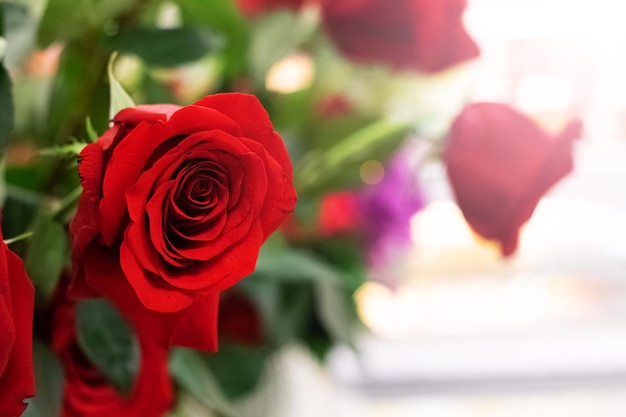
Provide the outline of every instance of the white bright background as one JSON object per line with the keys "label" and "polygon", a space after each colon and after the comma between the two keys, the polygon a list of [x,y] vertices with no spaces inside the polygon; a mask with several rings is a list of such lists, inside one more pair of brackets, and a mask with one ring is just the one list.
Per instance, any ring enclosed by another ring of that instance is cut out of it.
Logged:
{"label": "white bright background", "polygon": [[[461,85],[469,85],[469,99],[508,102],[530,115],[549,129],[557,129],[572,116],[582,117],[585,127],[584,137],[576,144],[576,172],[558,184],[540,204],[522,233],[519,251],[513,259],[502,261],[493,247],[475,239],[452,200],[441,165],[434,163],[424,167],[423,180],[431,204],[413,218],[414,250],[404,266],[406,280],[395,293],[371,283],[357,294],[361,315],[373,332],[361,338],[359,355],[341,348],[332,353],[330,371],[324,370],[297,349],[286,353],[280,373],[283,377],[284,398],[292,398],[283,411],[283,416],[438,417],[626,417],[626,23],[626,0],[470,0],[465,16],[467,29],[482,48],[480,60],[453,70],[446,80],[462,77]],[[437,96],[443,108],[454,109],[455,103],[446,106],[445,95]]]}

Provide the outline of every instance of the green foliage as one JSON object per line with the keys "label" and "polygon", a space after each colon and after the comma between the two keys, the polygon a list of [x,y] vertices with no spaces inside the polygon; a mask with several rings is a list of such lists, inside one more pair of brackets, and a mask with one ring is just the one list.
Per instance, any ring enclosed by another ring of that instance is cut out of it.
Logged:
{"label": "green foliage", "polygon": [[128,107],[134,107],[135,103],[134,102],[115,77],[113,70],[113,64],[118,53],[113,53],[109,59],[107,68],[110,90],[110,103],[109,118],[112,119],[121,110]]}
{"label": "green foliage", "polygon": [[238,344],[226,342],[220,342],[219,351],[215,353],[207,354],[203,355],[203,360],[215,377],[218,382],[220,387],[224,394],[228,399],[233,400],[240,398],[252,392],[259,382],[263,374],[268,357],[268,350],[260,347],[250,347]]}
{"label": "green foliage", "polygon": [[132,388],[139,368],[140,360],[139,343],[130,326],[122,317],[115,307],[104,299],[80,300],[77,305],[76,315],[77,337],[79,345],[87,357],[98,369],[122,394],[127,395]]}
{"label": "green foliage", "polygon": [[0,62],[0,109],[3,109],[0,113],[0,153],[4,150],[13,130],[14,122],[14,110],[11,81],[8,73],[5,67]]}
{"label": "green foliage", "polygon": [[149,64],[161,67],[173,67],[192,62],[221,47],[222,39],[206,29],[184,27],[163,29],[151,27],[137,27],[120,31],[106,40],[110,50],[117,50],[123,53],[135,54]]}
{"label": "green foliage", "polygon": [[32,232],[35,237],[29,240],[28,248],[24,260],[25,266],[30,277],[37,289],[37,296],[46,300],[52,296],[57,286],[61,274],[66,265],[69,252],[67,237],[64,226],[50,216],[48,212],[40,210],[39,214],[35,219],[31,228]]}
{"label": "green foliage", "polygon": [[34,338],[33,351],[33,356],[35,375],[36,393],[35,397],[29,400],[29,404],[22,416],[23,417],[57,417],[61,415],[64,382],[64,378],[62,368],[57,358],[43,343]]}
{"label": "green foliage", "polygon": [[224,417],[237,417],[231,405],[222,391],[216,377],[211,371],[203,359],[201,354],[191,349],[181,348],[176,348],[171,353],[169,366],[170,372],[175,381],[208,408],[215,411]]}
{"label": "green foliage", "polygon": [[78,3],[74,0],[49,0],[39,27],[38,38],[41,46],[48,46],[54,42],[69,41],[82,38],[85,33],[104,30],[112,19],[124,12],[128,11],[138,3],[133,0],[82,0]]}

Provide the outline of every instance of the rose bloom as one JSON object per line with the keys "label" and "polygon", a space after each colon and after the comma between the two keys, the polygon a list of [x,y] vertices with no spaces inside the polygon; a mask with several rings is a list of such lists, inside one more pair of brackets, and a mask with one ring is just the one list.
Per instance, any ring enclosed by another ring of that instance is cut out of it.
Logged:
{"label": "rose bloom", "polygon": [[150,105],[124,109],[114,117],[112,128],[81,152],[79,169],[83,190],[76,214],[70,226],[74,274],[69,296],[76,298],[102,295],[110,299],[136,328],[140,328],[164,345],[179,345],[205,350],[217,349],[216,333],[219,292],[231,286],[254,270],[260,246],[295,207],[296,195],[292,183],[292,166],[282,139],[274,130],[266,112],[254,96],[232,93],[208,96],[190,106]]}
{"label": "rose bloom", "polygon": [[140,337],[140,346],[141,362],[136,379],[130,393],[126,396],[117,391],[83,353],[77,341],[75,322],[75,302],[63,300],[56,306],[53,314],[52,335],[52,346],[61,361],[65,379],[61,417],[134,417],[138,416],[151,417],[160,417],[171,407],[173,400],[172,386],[168,371],[167,363],[168,355],[166,350],[150,339]]}
{"label": "rose bloom", "polygon": [[322,9],[322,20],[327,33],[338,49],[348,58],[359,63],[374,63],[385,64],[399,70],[418,70],[428,72],[440,71],[460,62],[475,58],[479,55],[479,50],[475,42],[469,37],[462,24],[462,14],[466,6],[466,0],[396,0],[392,2],[388,0],[320,0]]}
{"label": "rose bloom", "polygon": [[557,135],[548,134],[528,118],[505,104],[479,103],[467,106],[455,120],[450,131],[444,155],[449,180],[459,207],[472,229],[481,237],[499,242],[502,256],[511,256],[518,246],[519,229],[529,219],[542,196],[556,183],[573,169],[572,142],[580,135],[582,126],[579,121],[573,121]]}
{"label": "rose bloom", "polygon": [[0,416],[20,416],[28,405],[23,402],[26,398],[33,397],[35,391],[32,355],[32,334],[34,299],[34,288],[26,274],[22,260],[7,248],[0,232]]}
{"label": "rose bloom", "polygon": [[244,15],[251,17],[257,16],[265,12],[277,9],[292,9],[297,10],[305,0],[237,0],[237,5]]}

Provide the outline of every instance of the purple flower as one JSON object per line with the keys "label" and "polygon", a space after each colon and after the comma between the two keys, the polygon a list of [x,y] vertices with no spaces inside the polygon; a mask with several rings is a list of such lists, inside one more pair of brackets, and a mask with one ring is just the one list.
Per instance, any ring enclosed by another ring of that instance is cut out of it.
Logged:
{"label": "purple flower", "polygon": [[387,165],[384,178],[377,184],[369,187],[360,195],[360,203],[362,218],[367,220],[363,222],[369,267],[375,279],[393,287],[399,278],[396,266],[400,265],[411,245],[410,218],[425,205],[424,197],[418,181],[418,169],[416,148],[411,144],[400,149]]}

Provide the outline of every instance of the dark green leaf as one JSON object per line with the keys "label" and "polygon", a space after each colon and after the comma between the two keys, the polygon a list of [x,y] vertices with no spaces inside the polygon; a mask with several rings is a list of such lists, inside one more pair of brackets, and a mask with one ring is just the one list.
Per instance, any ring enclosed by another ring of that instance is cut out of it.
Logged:
{"label": "dark green leaf", "polygon": [[231,343],[220,342],[219,351],[214,354],[207,354],[203,355],[203,359],[217,380],[226,397],[233,399],[239,398],[250,393],[257,385],[263,373],[267,359],[267,352],[259,348],[253,348]]}
{"label": "dark green leaf", "polygon": [[3,152],[6,145],[13,130],[14,124],[14,108],[11,81],[8,72],[2,63],[0,63],[0,144],[0,153]]}
{"label": "dark green leaf", "polygon": [[109,380],[122,394],[128,394],[132,388],[140,363],[140,354],[138,341],[130,326],[122,317],[115,307],[104,299],[92,299],[78,301],[76,314],[77,322],[77,337],[79,345],[88,358]]}
{"label": "dark green leaf", "polygon": [[130,53],[138,56],[149,64],[162,67],[172,67],[195,61],[216,49],[221,47],[222,41],[218,36],[205,29],[200,29],[185,27],[164,29],[149,27],[139,27],[121,31],[107,40],[111,49],[118,50],[123,53]]}
{"label": "dark green leaf", "polygon": [[108,109],[109,99],[109,87],[106,82],[107,61],[109,57],[108,52],[97,49],[93,50],[79,42],[73,42],[66,45],[61,56],[48,107],[48,126],[45,132],[46,140],[40,145],[44,147],[67,142],[72,137],[83,138],[85,134],[85,121],[87,114],[96,129],[105,130],[109,118]]}
{"label": "dark green leaf", "polygon": [[21,417],[59,417],[61,414],[61,410],[63,395],[63,382],[64,378],[62,368],[57,358],[41,343],[34,339],[33,348],[33,357],[36,387],[36,396],[30,400],[29,405]]}
{"label": "dark green leaf", "polygon": [[199,353],[191,349],[183,348],[177,348],[172,351],[170,359],[170,372],[172,376],[184,390],[188,392],[207,407],[227,417],[236,417],[235,412],[223,393],[215,376],[208,367]]}
{"label": "dark green leaf", "polygon": [[57,286],[58,281],[62,271],[65,267],[68,253],[68,247],[66,231],[63,225],[54,220],[46,213],[41,210],[39,214],[35,219],[34,223],[31,228],[33,232],[33,236],[29,241],[28,249],[24,260],[27,271],[37,290],[38,297],[42,297],[47,300],[53,293]]}

